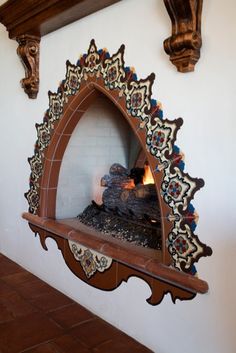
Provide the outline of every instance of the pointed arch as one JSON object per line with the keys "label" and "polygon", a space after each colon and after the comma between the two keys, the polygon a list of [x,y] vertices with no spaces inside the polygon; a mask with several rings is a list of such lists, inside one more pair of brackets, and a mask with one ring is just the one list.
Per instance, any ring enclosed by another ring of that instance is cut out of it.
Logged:
{"label": "pointed arch", "polygon": [[42,217],[55,218],[56,195],[59,171],[64,152],[71,135],[80,118],[89,106],[99,94],[103,94],[112,101],[121,112],[132,128],[145,152],[154,178],[157,190],[162,218],[163,247],[162,252],[162,260],[164,264],[171,265],[180,270],[191,273],[194,264],[200,257],[210,255],[212,250],[201,242],[194,233],[196,225],[197,216],[191,202],[196,191],[204,185],[203,179],[191,178],[184,170],[183,155],[175,143],[177,133],[183,122],[181,118],[171,121],[163,118],[162,105],[152,98],[152,86],[156,75],[152,74],[145,79],[138,80],[133,68],[125,67],[124,58],[124,45],[112,56],[104,49],[98,50],[93,39],[86,54],[82,55],[75,66],[67,61],[66,77],[56,93],[49,92],[49,108],[46,113],[42,124],[36,124],[38,138],[36,142],[34,156],[28,160],[31,167],[30,188],[26,195],[29,205],[29,212]]}

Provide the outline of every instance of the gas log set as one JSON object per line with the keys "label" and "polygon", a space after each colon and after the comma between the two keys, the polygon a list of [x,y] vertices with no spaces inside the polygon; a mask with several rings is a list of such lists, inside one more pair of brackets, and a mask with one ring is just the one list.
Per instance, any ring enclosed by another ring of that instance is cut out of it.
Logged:
{"label": "gas log set", "polygon": [[102,204],[98,205],[94,200],[78,217],[81,222],[99,231],[103,234],[125,241],[131,242],[133,244],[155,249],[161,249],[161,223],[160,212],[157,194],[155,186],[149,166],[145,164],[144,168],[134,168],[130,170],[115,162],[110,168],[109,174],[102,177],[101,182],[101,186],[106,188],[103,193],[102,198]]}

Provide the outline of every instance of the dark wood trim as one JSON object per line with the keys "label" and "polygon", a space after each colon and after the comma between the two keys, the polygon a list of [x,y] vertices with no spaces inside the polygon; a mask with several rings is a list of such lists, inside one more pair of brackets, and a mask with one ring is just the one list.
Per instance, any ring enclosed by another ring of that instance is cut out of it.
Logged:
{"label": "dark wood trim", "polygon": [[41,217],[26,212],[21,216],[31,224],[32,224],[47,232],[51,233],[68,240],[72,240],[84,246],[110,257],[117,262],[128,266],[141,273],[175,286],[193,293],[206,293],[208,290],[208,283],[189,274],[184,273],[167,266],[161,263],[161,256],[158,257],[158,252],[153,250],[131,245],[132,244],[122,243],[112,239],[107,240],[107,238],[99,233],[94,231],[90,231],[89,228],[83,225],[76,219],[57,220]]}
{"label": "dark wood trim", "polygon": [[25,69],[25,78],[21,80],[21,85],[27,95],[31,98],[36,98],[38,93],[39,87],[39,61],[40,41],[40,37],[29,35],[23,35],[16,38],[19,45],[17,49],[17,53],[20,58]]}
{"label": "dark wood trim", "polygon": [[[9,38],[15,39],[20,43],[23,36],[25,38],[31,36],[37,37],[39,42],[41,37],[64,26],[122,0],[39,0],[35,1],[25,0],[9,0],[0,6],[0,21],[6,28],[9,33]],[[164,41],[164,48],[166,52],[170,57],[170,61],[176,66],[179,72],[189,72],[194,70],[195,65],[200,57],[200,49],[202,44],[201,33],[201,17],[203,0],[164,0],[164,2],[172,23],[172,35]],[[30,65],[27,57],[27,64],[23,58],[26,73],[26,77],[21,82],[24,89],[30,98],[36,98],[38,93],[39,77],[35,79],[35,75],[30,72],[39,73],[39,60],[33,60],[33,69],[30,59]]]}
{"label": "dark wood trim", "polygon": [[64,26],[102,9],[121,0],[39,0],[35,1],[23,0],[9,0],[0,7],[0,22],[4,24],[9,32],[9,36],[11,39],[15,39],[21,35],[29,34],[41,37]]}
{"label": "dark wood trim", "polygon": [[194,71],[194,68],[200,57],[200,49],[202,44],[201,33],[201,17],[203,0],[164,0],[165,5],[172,23],[172,35],[164,41],[164,48],[166,52],[170,57],[170,61],[174,64],[179,72],[187,72]]}
{"label": "dark wood trim", "polygon": [[[0,6],[0,21],[6,28],[9,34],[9,38],[17,40],[19,44],[18,54],[20,55],[26,72],[26,76],[21,82],[23,88],[30,98],[36,98],[37,96],[39,83],[39,43],[41,37],[64,26],[102,9],[121,0],[39,0],[35,1],[25,0],[8,0],[7,2]],[[34,49],[37,47],[37,55],[32,54],[32,50],[28,51],[28,48],[32,48],[32,37],[37,38],[37,46],[34,45]]]}

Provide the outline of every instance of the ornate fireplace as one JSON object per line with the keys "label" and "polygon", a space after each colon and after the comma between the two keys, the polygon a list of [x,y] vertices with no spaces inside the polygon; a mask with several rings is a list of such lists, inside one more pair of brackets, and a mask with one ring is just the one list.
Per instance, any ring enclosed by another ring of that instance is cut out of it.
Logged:
{"label": "ornate fireplace", "polygon": [[[124,65],[124,45],[112,56],[104,49],[98,50],[93,39],[87,53],[81,56],[76,65],[67,62],[66,76],[56,93],[49,92],[49,108],[46,112],[42,123],[36,125],[38,138],[36,142],[34,156],[28,159],[31,167],[30,188],[26,195],[29,205],[29,211],[22,216],[28,221],[33,232],[39,234],[42,246],[46,249],[45,239],[50,236],[56,241],[69,268],[81,279],[94,287],[106,290],[112,290],[118,287],[123,280],[127,281],[130,276],[138,276],[148,283],[152,291],[149,303],[158,304],[166,293],[171,293],[172,299],[191,299],[198,293],[205,293],[208,289],[207,283],[197,278],[195,264],[201,257],[211,255],[211,249],[200,241],[195,232],[198,217],[192,204],[193,195],[204,185],[204,180],[190,177],[184,170],[183,156],[179,148],[175,145],[176,135],[183,122],[180,118],[172,121],[163,118],[162,106],[152,97],[153,73],[145,79],[138,79],[133,69]],[[76,216],[83,210],[88,200],[94,199],[100,207],[101,195],[99,189],[94,187],[107,171],[108,166],[115,162],[124,163],[126,168],[139,165],[140,160],[148,164],[153,178],[160,216],[161,244],[158,248],[148,248],[119,240],[82,223]],[[97,123],[100,129],[94,129]],[[104,119],[105,111],[109,112]]]}

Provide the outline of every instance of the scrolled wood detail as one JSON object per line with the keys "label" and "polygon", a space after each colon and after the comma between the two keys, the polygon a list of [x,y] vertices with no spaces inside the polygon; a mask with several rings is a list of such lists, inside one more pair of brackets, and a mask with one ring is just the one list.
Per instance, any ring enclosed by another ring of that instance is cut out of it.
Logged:
{"label": "scrolled wood detail", "polygon": [[25,1],[19,0],[6,0],[0,7],[0,21],[6,28],[9,34],[9,38],[18,41],[19,45],[18,54],[22,57],[22,61],[26,72],[26,78],[21,81],[22,86],[30,98],[36,98],[39,86],[39,43],[41,37],[95,12],[120,1],[121,0],[101,0],[97,1],[89,0],[41,0],[35,1],[29,0]]}
{"label": "scrolled wood detail", "polygon": [[[35,224],[28,222],[31,229],[35,234],[35,236],[39,235],[40,241],[43,249],[47,251],[46,239],[49,238],[53,239],[56,243],[59,250],[60,250],[65,261],[70,270],[81,280],[93,287],[106,291],[111,291],[116,289],[124,282],[128,282],[131,277],[137,277],[144,281],[149,285],[151,292],[150,297],[146,299],[146,302],[154,306],[160,304],[164,297],[169,294],[173,302],[193,299],[199,291],[192,288],[182,288],[176,283],[169,283],[162,279],[133,268],[124,263],[121,263],[113,259],[112,264],[106,271],[101,273],[97,272],[89,278],[85,274],[80,262],[77,261],[73,255],[70,249],[67,237],[64,238],[58,235],[56,235],[54,231],[50,232]],[[32,219],[30,215],[25,213],[22,217],[34,220],[35,216]],[[197,285],[197,281],[205,283],[195,277],[193,280]],[[176,272],[177,278],[180,272]]]}
{"label": "scrolled wood detail", "polygon": [[172,35],[164,41],[164,48],[166,53],[170,56],[170,60],[176,67],[179,72],[189,72],[194,71],[194,68],[200,57],[200,49],[202,45],[201,32],[201,17],[203,0],[164,0],[165,5],[172,22]]}
{"label": "scrolled wood detail", "polygon": [[30,98],[35,99],[37,96],[39,88],[39,63],[40,41],[40,37],[29,35],[23,35],[16,38],[19,45],[17,49],[17,53],[20,58],[23,65],[25,69],[25,78],[21,80],[21,85],[25,92]]}

